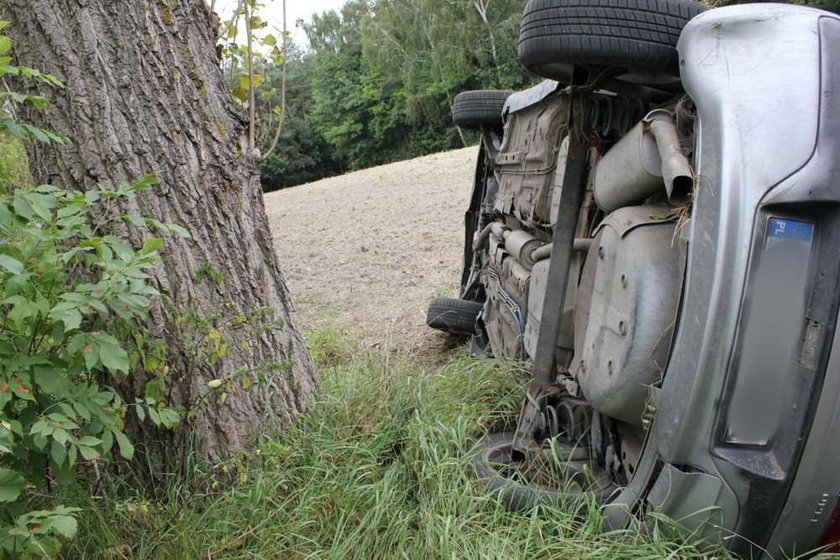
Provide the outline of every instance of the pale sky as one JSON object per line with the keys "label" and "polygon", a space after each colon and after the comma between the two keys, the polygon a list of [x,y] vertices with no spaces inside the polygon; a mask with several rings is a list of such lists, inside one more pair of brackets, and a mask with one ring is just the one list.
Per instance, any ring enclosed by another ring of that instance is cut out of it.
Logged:
{"label": "pale sky", "polygon": [[[346,0],[286,0],[286,4],[288,27],[292,34],[294,42],[302,46],[306,44],[306,37],[302,29],[295,28],[295,22],[299,19],[309,22],[313,13],[319,13],[330,10],[340,10]],[[263,0],[259,2],[265,6],[259,12],[260,17],[266,20],[272,28],[282,29],[282,0]],[[215,9],[223,20],[227,19],[237,4],[237,0],[216,0]]]}

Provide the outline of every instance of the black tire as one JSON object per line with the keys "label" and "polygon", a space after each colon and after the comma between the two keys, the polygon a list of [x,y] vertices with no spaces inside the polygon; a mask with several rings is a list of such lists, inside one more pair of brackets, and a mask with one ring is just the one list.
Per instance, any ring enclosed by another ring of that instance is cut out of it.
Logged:
{"label": "black tire", "polygon": [[455,298],[437,298],[430,303],[427,312],[426,322],[429,327],[458,335],[476,335],[476,321],[483,307],[481,303]]}
{"label": "black tire", "polygon": [[496,90],[473,90],[460,93],[454,99],[452,107],[452,115],[454,124],[462,128],[477,129],[482,125],[491,126],[502,126],[502,113],[505,102],[512,92]]}
{"label": "black tire", "polygon": [[[605,475],[600,476],[593,487],[584,489],[577,484],[567,484],[565,488],[559,489],[533,483],[527,483],[511,477],[511,472],[516,470],[517,461],[514,459],[512,446],[514,435],[511,431],[486,435],[478,441],[473,450],[473,464],[476,474],[491,493],[498,495],[507,510],[513,512],[529,508],[539,503],[556,503],[564,500],[579,506],[584,493],[588,492],[598,500],[603,500],[613,492],[615,487]],[[582,465],[589,464],[585,450],[566,444],[557,442],[554,449],[569,461],[569,476],[581,482],[587,478]]]}
{"label": "black tire", "polygon": [[[617,68],[623,71],[628,81],[652,84],[660,83],[659,77],[679,76],[679,64],[676,44],[683,27],[694,17],[707,8],[695,0],[529,0],[523,15],[518,53],[520,63],[538,75],[568,83],[574,66],[589,68]],[[673,77],[660,82],[674,82]]]}

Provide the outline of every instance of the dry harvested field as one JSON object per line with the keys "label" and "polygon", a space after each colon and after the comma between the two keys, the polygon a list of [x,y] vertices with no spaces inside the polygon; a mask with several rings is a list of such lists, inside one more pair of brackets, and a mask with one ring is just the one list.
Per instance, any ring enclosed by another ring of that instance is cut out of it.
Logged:
{"label": "dry harvested field", "polygon": [[413,346],[436,337],[424,324],[426,306],[433,297],[456,294],[461,267],[463,236],[463,216],[470,195],[477,148],[466,148],[365,170],[265,195],[266,205],[276,244],[291,292],[304,328],[313,329],[329,324],[359,334],[367,344],[388,347]]}

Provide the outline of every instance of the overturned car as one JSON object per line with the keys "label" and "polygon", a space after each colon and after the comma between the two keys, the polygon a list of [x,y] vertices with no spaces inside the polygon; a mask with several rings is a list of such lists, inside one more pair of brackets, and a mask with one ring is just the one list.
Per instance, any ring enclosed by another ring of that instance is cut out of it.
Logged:
{"label": "overturned car", "polygon": [[840,542],[840,351],[834,355],[840,280],[840,17],[821,10],[777,4],[750,4],[709,10],[692,0],[530,0],[521,21],[520,62],[548,81],[523,92],[469,91],[454,99],[453,116],[456,125],[480,130],[481,140],[472,199],[468,209],[460,297],[433,301],[427,319],[433,328],[472,336],[472,352],[528,362],[532,377],[515,432],[487,435],[477,446],[477,470],[514,510],[540,500],[585,493],[604,506],[609,526],[623,528],[641,512],[660,512],[745,557],[794,555]]}

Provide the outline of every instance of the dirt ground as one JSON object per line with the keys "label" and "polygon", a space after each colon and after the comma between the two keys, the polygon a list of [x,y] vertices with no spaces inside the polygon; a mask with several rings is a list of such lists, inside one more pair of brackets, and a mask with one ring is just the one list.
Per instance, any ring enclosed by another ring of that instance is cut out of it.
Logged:
{"label": "dirt ground", "polygon": [[389,348],[417,345],[437,336],[425,326],[425,310],[433,297],[456,295],[460,276],[463,245],[463,217],[471,191],[477,148],[466,148],[361,171],[265,195],[267,210],[287,281],[304,329],[315,329],[328,324],[357,333],[367,344]]}

